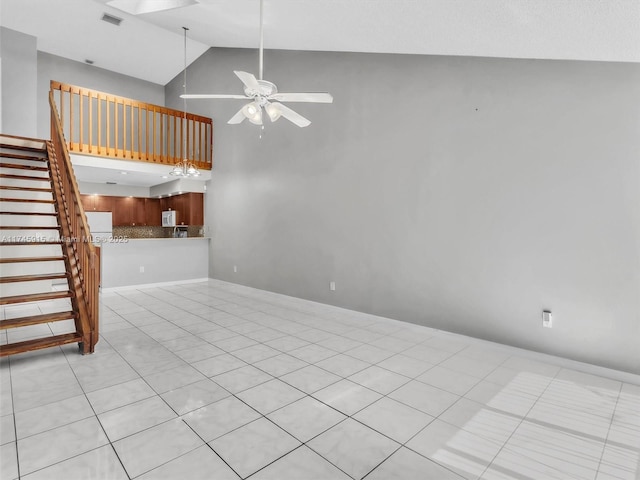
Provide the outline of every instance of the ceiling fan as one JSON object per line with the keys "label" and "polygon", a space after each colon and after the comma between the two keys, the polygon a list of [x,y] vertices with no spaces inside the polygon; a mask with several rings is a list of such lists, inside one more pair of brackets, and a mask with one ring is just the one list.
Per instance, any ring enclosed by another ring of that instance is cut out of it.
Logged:
{"label": "ceiling fan", "polygon": [[273,123],[281,117],[285,118],[301,128],[307,126],[312,122],[280,102],[333,103],[333,97],[327,92],[309,93],[279,93],[275,84],[263,79],[263,0],[260,0],[260,35],[259,58],[259,79],[250,73],[242,71],[233,71],[244,84],[244,95],[222,94],[183,94],[180,98],[189,99],[247,99],[251,101],[245,105],[226,123],[231,124],[238,124],[247,119],[252,123],[258,125],[263,125],[263,110]]}
{"label": "ceiling fan", "polygon": [[110,6],[126,12],[133,15],[137,15],[167,10],[189,6],[199,4],[200,0],[110,0],[105,3]]}

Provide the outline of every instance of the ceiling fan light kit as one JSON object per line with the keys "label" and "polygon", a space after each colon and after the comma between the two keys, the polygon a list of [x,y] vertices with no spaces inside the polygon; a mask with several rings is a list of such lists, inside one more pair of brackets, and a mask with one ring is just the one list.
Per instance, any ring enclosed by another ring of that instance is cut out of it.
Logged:
{"label": "ceiling fan light kit", "polygon": [[272,123],[283,117],[300,127],[307,127],[312,122],[280,102],[333,103],[333,97],[327,92],[309,93],[279,93],[275,84],[262,78],[263,68],[263,55],[264,51],[263,32],[264,27],[263,16],[263,0],[260,0],[260,36],[259,59],[259,80],[251,73],[240,71],[233,71],[244,84],[244,95],[222,94],[182,94],[181,99],[245,99],[250,101],[241,108],[227,123],[232,124],[238,124],[247,119],[253,124],[263,126],[263,109]]}

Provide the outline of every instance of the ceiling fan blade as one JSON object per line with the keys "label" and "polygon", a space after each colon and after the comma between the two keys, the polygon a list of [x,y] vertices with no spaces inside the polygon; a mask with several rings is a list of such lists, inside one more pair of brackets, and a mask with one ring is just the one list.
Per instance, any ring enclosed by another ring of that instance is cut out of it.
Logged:
{"label": "ceiling fan blade", "polygon": [[224,94],[182,94],[179,98],[190,99],[246,99],[248,98],[244,95]]}
{"label": "ceiling fan blade", "polygon": [[205,93],[199,94],[197,93],[193,94],[184,94],[180,95],[180,98],[241,98],[245,100],[248,98],[244,95],[233,95],[217,94],[213,94]]}
{"label": "ceiling fan blade", "polygon": [[243,107],[226,123],[231,124],[239,124],[243,122],[241,121],[244,121],[246,117],[243,111],[245,107]]}
{"label": "ceiling fan blade", "polygon": [[287,119],[293,123],[300,127],[306,127],[312,123],[307,119],[301,115],[284,105],[276,102],[271,104],[276,106],[281,116]]}
{"label": "ceiling fan blade", "polygon": [[286,102],[298,102],[321,103],[333,103],[333,98],[331,94],[324,92],[319,92],[317,93],[277,93],[270,96],[269,99]]}
{"label": "ceiling fan blade", "polygon": [[133,15],[137,15],[154,12],[168,10],[197,4],[199,0],[112,0],[105,3],[112,7],[126,12]]}
{"label": "ceiling fan blade", "polygon": [[234,72],[247,88],[253,91],[258,92],[260,91],[260,87],[257,80],[253,74],[247,72],[241,71],[234,71]]}

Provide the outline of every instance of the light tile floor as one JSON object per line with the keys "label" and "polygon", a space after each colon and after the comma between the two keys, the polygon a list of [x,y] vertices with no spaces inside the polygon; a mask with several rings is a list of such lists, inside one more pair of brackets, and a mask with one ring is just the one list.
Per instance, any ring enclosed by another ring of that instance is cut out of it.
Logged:
{"label": "light tile floor", "polygon": [[[212,280],[202,283],[102,294],[101,340],[94,355],[81,357],[74,345],[1,359],[0,366],[0,478],[5,479],[236,479],[309,480],[354,479],[382,480],[459,479],[550,479],[631,480],[640,478],[640,386],[595,376],[532,359],[531,353],[426,328]],[[42,334],[43,326],[9,335],[22,339]],[[51,325],[57,334],[65,325]]]}

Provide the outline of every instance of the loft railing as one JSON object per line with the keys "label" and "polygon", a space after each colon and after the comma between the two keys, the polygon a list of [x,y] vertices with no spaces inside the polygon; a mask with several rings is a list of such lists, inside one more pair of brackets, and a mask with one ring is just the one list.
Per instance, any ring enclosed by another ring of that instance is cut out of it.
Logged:
{"label": "loft railing", "polygon": [[75,321],[76,331],[82,335],[81,349],[83,353],[92,353],[99,337],[99,298],[100,264],[99,248],[94,246],[84,210],[81,203],[80,194],[63,133],[62,126],[52,91],[49,97],[51,113],[51,141],[47,142],[54,198],[59,216],[61,241],[67,270],[71,274],[69,287],[73,294],[71,301],[76,317]]}
{"label": "loft railing", "polygon": [[187,158],[199,169],[212,169],[213,119],[189,113],[184,112],[127,98],[54,81],[50,81],[50,86],[54,101],[59,107],[60,123],[68,144],[68,149],[70,153],[171,165]]}

